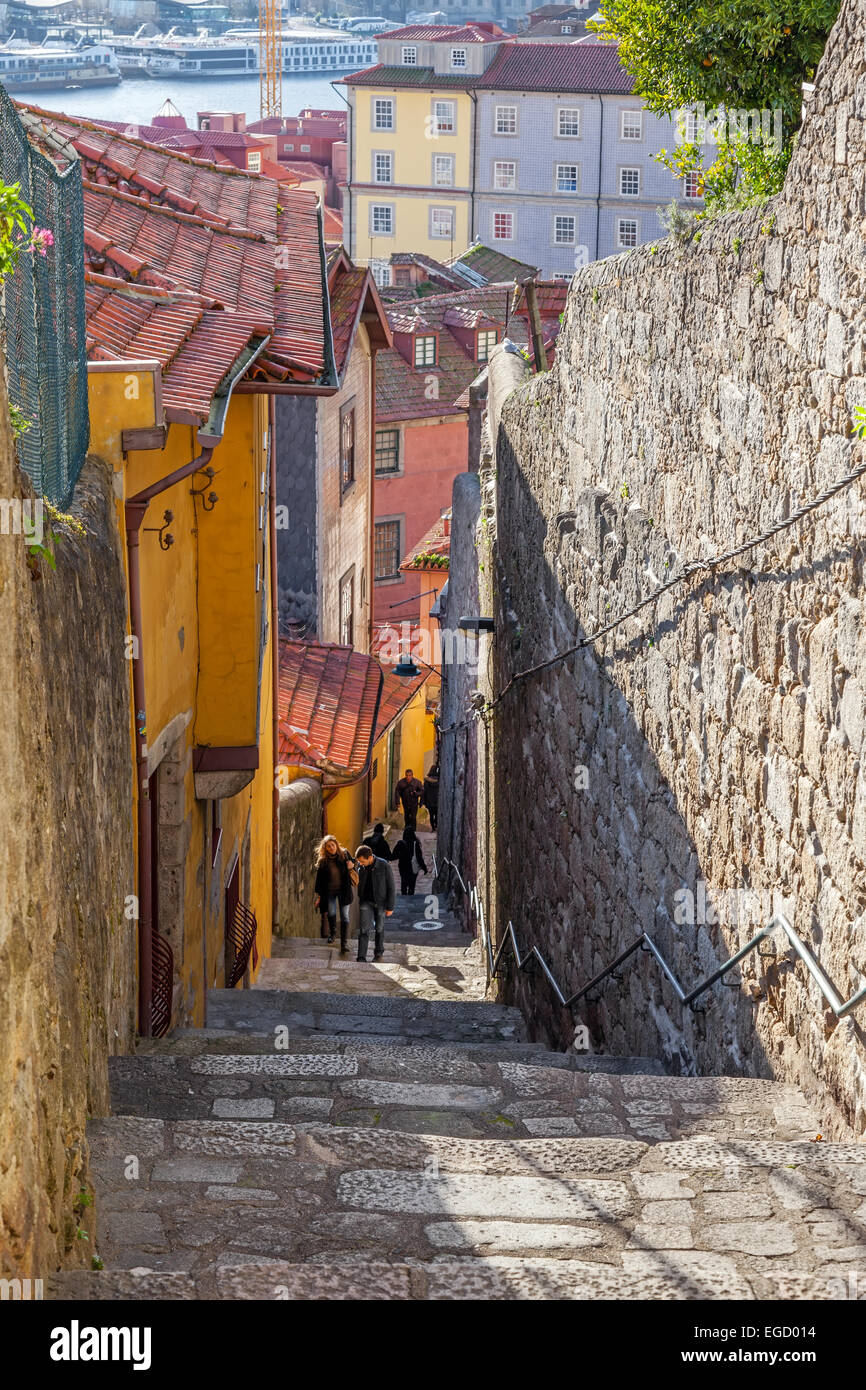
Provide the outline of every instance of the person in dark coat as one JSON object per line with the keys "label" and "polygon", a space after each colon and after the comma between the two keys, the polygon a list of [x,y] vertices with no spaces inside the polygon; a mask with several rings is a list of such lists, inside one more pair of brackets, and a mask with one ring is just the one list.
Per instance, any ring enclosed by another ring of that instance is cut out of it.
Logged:
{"label": "person in dark coat", "polygon": [[424,779],[423,803],[427,807],[430,819],[430,825],[433,830],[437,829],[438,811],[439,781],[439,767],[438,762],[430,768]]}
{"label": "person in dark coat", "polygon": [[427,867],[424,861],[421,845],[413,828],[407,827],[393,849],[393,857],[398,863],[402,895],[413,895],[419,869],[426,873]]}
{"label": "person in dark coat", "polygon": [[374,928],[374,960],[380,960],[384,954],[384,936],[385,918],[392,915],[395,902],[395,889],[393,873],[388,863],[382,858],[375,856],[371,848],[365,842],[356,852],[356,861],[359,867],[358,897],[359,901],[358,961],[366,962],[371,923]]}
{"label": "person in dark coat", "polygon": [[376,857],[389,862],[392,858],[392,851],[384,832],[384,825],[381,821],[374,825],[372,833],[364,838],[364,845],[370,847]]}
{"label": "person in dark coat", "polygon": [[411,768],[406,768],[403,778],[398,781],[395,790],[396,797],[402,807],[405,827],[415,830],[417,822],[417,812],[423,796],[423,784],[415,777]]}
{"label": "person in dark coat", "polygon": [[350,906],[353,900],[353,878],[357,883],[357,872],[352,858],[333,836],[327,836],[321,841],[317,851],[315,881],[314,885],[315,903],[321,914],[321,934],[331,944],[335,941],[336,921],[339,912],[341,941],[340,954],[348,953],[348,939]]}

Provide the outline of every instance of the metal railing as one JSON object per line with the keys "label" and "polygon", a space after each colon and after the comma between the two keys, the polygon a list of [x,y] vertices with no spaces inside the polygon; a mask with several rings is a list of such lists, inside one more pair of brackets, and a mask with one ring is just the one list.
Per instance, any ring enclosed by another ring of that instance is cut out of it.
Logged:
{"label": "metal railing", "polygon": [[[777,914],[728,960],[690,991],[683,987],[651,938],[644,931],[605,968],[569,996],[565,996],[539,949],[533,944],[522,955],[512,921],[508,921],[502,941],[495,953],[485,919],[483,902],[476,886],[467,887],[454,860],[444,858],[441,865],[452,868],[475,916],[486,957],[489,980],[497,975],[506,948],[510,945],[518,970],[523,970],[535,959],[562,1007],[572,1007],[639,952],[650,954],[670,984],[681,1004],[694,1010],[696,1000],[715,984],[721,982],[736,988],[740,982],[729,982],[724,979],[742,960],[780,929],[790,945],[817,984],[835,1016],[841,1019],[866,999],[866,984],[845,1001],[783,913]],[[434,880],[439,876],[439,866],[433,854]],[[764,956],[776,953],[758,952]]]}

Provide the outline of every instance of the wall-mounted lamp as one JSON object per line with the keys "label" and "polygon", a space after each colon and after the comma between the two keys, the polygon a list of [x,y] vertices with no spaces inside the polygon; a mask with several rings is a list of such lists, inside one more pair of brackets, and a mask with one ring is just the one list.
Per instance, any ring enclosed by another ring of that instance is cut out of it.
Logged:
{"label": "wall-mounted lamp", "polygon": [[218,499],[218,495],[213,491],[206,492],[206,490],[215,477],[215,471],[211,465],[200,471],[204,474],[206,481],[199,490],[194,487],[190,488],[191,496],[201,498],[202,506],[204,511],[212,511]]}
{"label": "wall-mounted lamp", "polygon": [[457,625],[458,629],[462,630],[473,631],[477,633],[486,632],[493,632],[495,629],[495,621],[492,617],[462,616],[458,620]]}
{"label": "wall-mounted lamp", "polygon": [[156,532],[158,535],[160,548],[167,551],[174,543],[174,536],[167,530],[173,519],[173,514],[170,510],[166,509],[163,515],[164,518],[162,527],[143,527],[142,529],[146,531]]}

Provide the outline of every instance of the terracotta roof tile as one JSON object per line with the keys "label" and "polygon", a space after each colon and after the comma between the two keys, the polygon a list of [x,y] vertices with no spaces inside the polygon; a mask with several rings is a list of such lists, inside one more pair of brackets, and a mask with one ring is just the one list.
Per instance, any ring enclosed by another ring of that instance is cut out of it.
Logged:
{"label": "terracotta roof tile", "polygon": [[340,783],[362,776],[371,756],[383,682],[383,672],[375,658],[345,646],[281,639],[279,645],[279,757],[282,764],[315,768],[325,774],[325,782]]}
{"label": "terracotta roof tile", "polygon": [[553,93],[569,92],[595,94],[632,94],[635,83],[620,62],[618,48],[615,44],[581,43],[539,43],[514,40],[503,44],[493,61],[473,85],[481,89],[507,91],[537,91]]}
{"label": "terracotta roof tile", "polygon": [[[451,522],[450,512],[445,517],[440,516],[412,550],[402,560],[400,567],[403,571],[423,569],[447,570],[450,554]],[[447,562],[443,565],[418,563],[421,557],[434,556],[441,557]]]}

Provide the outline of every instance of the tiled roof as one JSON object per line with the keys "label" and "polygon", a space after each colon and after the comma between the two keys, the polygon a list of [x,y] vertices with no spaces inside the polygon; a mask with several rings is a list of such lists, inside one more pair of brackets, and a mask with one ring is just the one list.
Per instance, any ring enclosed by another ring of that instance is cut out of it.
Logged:
{"label": "tiled roof", "polygon": [[378,64],[372,67],[335,80],[346,85],[384,87],[410,87],[435,89],[452,88],[465,90],[477,85],[477,78],[471,75],[438,74],[432,67],[409,67]]}
{"label": "tiled roof", "polygon": [[352,342],[371,273],[364,268],[357,267],[339,277],[331,295],[331,316],[335,357],[338,374],[342,377],[348,362]]}
{"label": "tiled roof", "polygon": [[418,675],[411,678],[398,676],[386,667],[383,667],[383,686],[382,695],[375,733],[375,742],[379,741],[412,700],[417,692],[430,678],[435,673],[428,667],[422,667]]}
{"label": "tiled roof", "polygon": [[326,244],[342,243],[343,227],[342,215],[340,211],[323,205],[323,230]]}
{"label": "tiled roof", "polygon": [[[570,283],[566,281],[535,281],[536,295],[539,311],[542,321],[556,327],[558,331],[560,317],[564,312]],[[516,310],[522,317],[527,314],[525,292],[521,291]]]}
{"label": "tiled roof", "polygon": [[80,119],[24,107],[22,111],[30,139],[61,165],[79,156],[84,186],[85,266],[88,354],[99,360],[156,358],[163,368],[163,397],[168,418],[197,423],[208,418],[214,393],[243,356],[270,339],[254,367],[254,375],[309,383],[320,379],[325,371],[324,293],[315,195],[166,149]]}
{"label": "tiled roof", "polygon": [[345,646],[281,639],[279,645],[279,763],[312,767],[325,774],[325,780],[339,783],[362,776],[370,760],[383,683],[383,672],[375,658]]}
{"label": "tiled roof", "polygon": [[[483,370],[483,365],[470,356],[445,321],[449,310],[478,311],[492,324],[498,325],[500,341],[504,336],[513,290],[511,283],[466,289],[453,294],[431,295],[424,300],[420,332],[438,333],[438,361],[436,367],[415,368],[396,348],[379,353],[377,360],[376,413],[379,420],[396,420],[462,413],[463,408],[456,404],[457,398]],[[393,332],[411,332],[417,317],[404,302],[392,309],[386,309]],[[527,343],[526,323],[518,316],[508,320],[508,336],[522,345]],[[432,377],[438,382],[438,398],[430,399],[429,382]]]}
{"label": "tiled roof", "polygon": [[404,571],[415,571],[426,568],[446,570],[448,566],[429,565],[417,563],[421,557],[430,555],[442,557],[447,561],[450,556],[451,522],[450,512],[445,516],[440,516],[411,551],[401,560],[400,569]]}
{"label": "tiled roof", "polygon": [[461,26],[447,25],[438,26],[412,25],[382,33],[381,37],[390,41],[444,42],[465,44],[497,42],[507,37],[504,31],[493,23],[478,24],[470,23]]}
{"label": "tiled roof", "polygon": [[511,280],[516,282],[536,273],[536,268],[528,265],[484,245],[478,244],[470,248],[451,263],[451,268],[459,272],[461,266],[468,267],[470,271],[479,276],[487,283],[500,283]]}
{"label": "tiled roof", "polygon": [[327,180],[327,172],[324,166],[311,160],[281,160],[281,166],[297,175],[303,180]]}
{"label": "tiled roof", "polygon": [[506,91],[528,91],[621,94],[631,94],[634,87],[633,79],[621,65],[616,45],[586,44],[524,43],[519,40],[504,44],[486,71],[474,82],[478,88]]}

